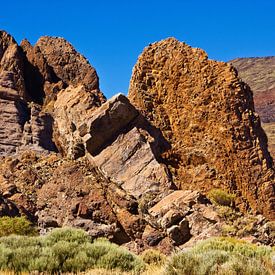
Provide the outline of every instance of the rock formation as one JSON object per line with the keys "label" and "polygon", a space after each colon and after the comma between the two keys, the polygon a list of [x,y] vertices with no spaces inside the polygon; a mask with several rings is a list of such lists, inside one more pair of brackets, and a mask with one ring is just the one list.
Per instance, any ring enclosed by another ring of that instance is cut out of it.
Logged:
{"label": "rock formation", "polygon": [[274,160],[275,157],[275,118],[275,57],[265,57],[261,58],[238,58],[229,62],[237,69],[240,76],[251,88],[253,92],[256,112],[258,112],[263,123],[263,127],[267,135],[268,139],[268,143],[270,152]]}
{"label": "rock formation", "polygon": [[15,153],[18,147],[22,144],[23,128],[24,124],[28,118],[28,111],[24,99],[26,95],[25,90],[25,85],[23,75],[23,62],[20,53],[20,49],[14,39],[8,34],[4,32],[0,32],[0,155]]}
{"label": "rock formation", "polygon": [[253,92],[254,96],[255,108],[264,123],[273,122],[275,121],[275,63],[275,57],[264,57],[260,58],[237,58],[229,62],[237,69],[240,76],[251,88]]}
{"label": "rock formation", "polygon": [[267,138],[260,124],[259,116],[254,112],[252,92],[246,84],[240,81],[234,68],[225,63],[208,60],[206,53],[199,49],[195,49],[172,38],[149,45],[140,56],[134,68],[129,90],[129,99],[156,127],[161,129],[164,136],[172,145],[170,152],[164,156],[166,163],[169,164],[177,186],[182,189],[197,189],[206,191],[214,187],[222,187],[238,194],[240,206],[244,209],[251,208],[273,218],[275,214],[274,195],[274,175],[272,160],[267,149]]}
{"label": "rock formation", "polygon": [[[266,138],[253,109],[253,100],[249,88],[238,80],[233,69],[225,64],[207,60],[206,54],[200,50],[195,50],[173,39],[167,40],[150,46],[141,57],[135,68],[131,83],[130,96],[133,105],[126,96],[119,94],[107,101],[99,88],[99,80],[95,70],[65,39],[53,37],[41,37],[33,47],[26,39],[18,46],[12,37],[0,31],[1,60],[0,67],[0,104],[1,110],[0,139],[0,215],[24,215],[37,224],[41,234],[55,227],[72,226],[85,229],[94,238],[103,236],[132,250],[139,252],[151,246],[156,246],[169,254],[175,246],[187,246],[200,239],[223,234],[225,226],[230,226],[234,219],[234,232],[230,232],[231,236],[249,237],[255,242],[270,244],[274,242],[274,238],[269,236],[270,226],[268,220],[263,215],[252,216],[245,211],[251,208],[270,218],[274,218],[273,199],[273,177],[272,162],[266,147]],[[203,193],[213,187],[226,188],[237,194],[238,205],[243,206],[243,214],[237,209],[225,208],[233,217],[229,221],[221,208],[211,203]],[[240,228],[247,226],[252,229],[240,233]]]}

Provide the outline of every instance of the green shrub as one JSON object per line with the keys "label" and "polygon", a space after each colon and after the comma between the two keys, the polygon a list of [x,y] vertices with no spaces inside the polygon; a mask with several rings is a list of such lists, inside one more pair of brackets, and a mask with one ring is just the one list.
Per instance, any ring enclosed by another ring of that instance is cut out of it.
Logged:
{"label": "green shrub", "polygon": [[219,205],[222,206],[233,206],[235,198],[235,195],[233,194],[231,194],[221,189],[213,189],[208,192],[207,196],[213,204]]}
{"label": "green shrub", "polygon": [[[144,265],[142,261],[135,255],[131,253],[127,250],[124,248],[118,246],[118,245],[109,242],[109,241],[102,239],[101,239],[94,241],[93,246],[98,249],[97,250],[97,254],[101,253],[101,257],[98,257],[98,261],[96,263],[95,267],[102,268],[109,270],[114,269],[118,269],[122,271],[128,271],[132,270],[135,271],[139,271],[143,269]],[[106,253],[102,253],[105,250]]]}
{"label": "green shrub", "polygon": [[166,267],[165,274],[169,275],[184,274],[194,274],[198,275],[213,274],[223,275],[228,274],[256,275],[265,274],[273,274],[271,258],[272,256],[272,248],[263,246],[258,246],[233,239],[229,238],[213,238],[199,243],[191,249],[187,250],[182,253],[172,256]]}
{"label": "green shrub", "polygon": [[173,255],[167,265],[165,270],[165,274],[170,275],[188,274],[189,275],[197,275],[197,267],[198,267],[200,263],[198,258],[194,255],[190,253],[180,253],[182,254],[177,254]]}
{"label": "green shrub", "polygon": [[39,237],[17,236],[13,235],[0,238],[0,270],[20,272],[31,272],[33,271],[55,273],[60,272],[75,272],[84,271],[90,268],[95,268],[116,269],[122,271],[140,271],[143,267],[143,263],[138,257],[117,245],[113,244],[106,240],[100,239],[91,243],[89,236],[84,231],[75,229],[66,228],[64,229],[56,229],[44,237]]}
{"label": "green shrub", "polygon": [[74,229],[67,227],[63,227],[65,228],[56,228],[51,231],[45,238],[45,243],[46,241],[47,245],[51,245],[55,244],[60,241],[73,242],[77,243],[78,244],[82,244],[90,241],[90,238],[88,234],[84,231],[80,229]]}
{"label": "green shrub", "polygon": [[271,255],[272,251],[272,248],[267,246],[260,246],[243,241],[232,238],[224,237],[222,237],[218,238],[212,238],[205,241],[203,241],[197,244],[192,250],[199,253],[204,252],[211,250],[215,250],[226,251],[234,254],[261,259],[263,257]]}
{"label": "green shrub", "polygon": [[27,217],[9,217],[5,216],[0,218],[0,237],[7,236],[12,234],[21,235],[34,235],[37,233],[34,227],[30,221],[25,218]]}
{"label": "green shrub", "polygon": [[157,250],[153,249],[147,249],[142,253],[140,257],[143,261],[145,263],[149,265],[153,265],[160,266],[164,264],[166,260],[166,256],[164,254]]}

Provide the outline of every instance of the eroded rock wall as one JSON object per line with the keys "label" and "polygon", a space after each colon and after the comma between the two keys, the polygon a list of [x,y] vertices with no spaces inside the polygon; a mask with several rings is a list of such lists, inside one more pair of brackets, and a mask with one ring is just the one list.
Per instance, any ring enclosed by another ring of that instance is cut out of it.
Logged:
{"label": "eroded rock wall", "polygon": [[193,48],[172,38],[149,45],[140,56],[133,70],[129,91],[129,99],[156,127],[160,128],[164,136],[172,144],[172,150],[164,157],[172,172],[177,186],[183,189],[198,189],[207,191],[214,187],[224,188],[237,193],[243,210],[250,208],[264,213],[271,218],[275,218],[274,191],[274,172],[272,167],[273,163],[267,148],[267,138],[260,124],[259,116],[254,112],[254,108],[252,92],[246,84],[240,81],[234,68],[226,63],[209,60],[206,54],[203,50]]}

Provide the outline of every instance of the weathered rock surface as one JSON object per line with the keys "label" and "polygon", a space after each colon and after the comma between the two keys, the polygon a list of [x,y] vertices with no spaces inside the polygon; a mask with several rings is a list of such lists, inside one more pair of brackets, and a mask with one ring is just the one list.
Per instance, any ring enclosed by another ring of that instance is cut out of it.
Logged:
{"label": "weathered rock surface", "polygon": [[84,57],[75,50],[72,45],[62,38],[52,37],[41,37],[34,47],[26,40],[22,41],[20,48],[13,38],[5,32],[1,30],[0,35],[0,75],[1,120],[0,132],[1,138],[0,151],[0,155],[9,154],[30,149],[42,152],[55,151],[56,147],[53,141],[53,131],[54,113],[53,106],[58,93],[70,85],[73,87],[81,86],[87,97],[93,97],[93,101],[89,101],[89,103],[99,107],[106,99],[99,90],[99,86],[98,77],[95,70]]}
{"label": "weathered rock surface", "polygon": [[18,148],[22,145],[23,131],[23,127],[28,118],[28,110],[26,105],[24,101],[19,96],[17,91],[9,88],[0,87],[0,155],[8,155],[16,152]]}
{"label": "weathered rock surface", "polygon": [[225,63],[208,60],[206,53],[199,49],[195,49],[172,38],[149,45],[140,56],[134,68],[129,90],[130,101],[158,128],[160,128],[164,136],[172,144],[172,149],[166,156],[178,188],[206,191],[214,187],[222,187],[237,193],[240,205],[244,209],[252,208],[256,212],[260,212],[271,218],[275,219],[274,173],[272,160],[267,149],[267,138],[260,124],[259,116],[254,112],[252,92],[247,85],[240,81],[234,68]]}
{"label": "weathered rock surface", "polygon": [[271,122],[275,122],[275,56],[271,57],[253,58],[241,58],[235,59],[230,62],[238,71],[240,77],[250,86],[252,90],[254,95],[255,109],[259,114],[262,121],[266,123]]}
{"label": "weathered rock surface", "polygon": [[167,170],[165,166],[159,163],[153,153],[149,143],[144,135],[140,132],[138,128],[135,127],[127,133],[119,135],[113,143],[107,147],[93,159],[95,163],[103,172],[105,174],[121,185],[123,189],[137,198],[139,198],[149,192],[150,193],[159,194],[164,197],[166,193],[173,186]]}
{"label": "weathered rock surface", "polygon": [[39,39],[36,45],[40,50],[46,61],[49,66],[53,68],[54,72],[58,78],[65,82],[67,85],[71,85],[75,86],[81,84],[82,84],[90,91],[99,89],[99,82],[97,74],[95,70],[89,63],[85,57],[78,53],[70,43],[64,39],[59,37],[54,37],[44,36]]}
{"label": "weathered rock surface", "polygon": [[[175,246],[187,246],[197,241],[211,236],[226,235],[224,231],[230,222],[219,208],[211,204],[205,196],[195,191],[170,190],[168,195],[160,200],[157,204],[150,206],[151,200],[146,205],[140,200],[133,197],[115,182],[105,176],[97,166],[93,166],[86,157],[73,160],[62,158],[56,154],[42,156],[33,152],[25,152],[18,156],[2,158],[0,164],[0,214],[15,216],[22,214],[28,216],[30,220],[37,222],[42,234],[54,227],[73,226],[84,229],[94,238],[104,236],[117,243],[122,244],[137,252],[141,251],[147,248],[156,246],[168,253],[172,251]],[[274,242],[274,236],[270,235],[270,225],[264,217],[243,215],[228,208],[227,213],[232,212],[236,232],[230,231],[230,236],[234,236],[238,233],[239,238],[253,238],[253,242],[261,242],[267,244]]]}
{"label": "weathered rock surface", "polygon": [[[167,253],[180,246],[187,246],[198,240],[211,236],[226,235],[249,238],[254,242],[269,244],[274,242],[268,220],[262,216],[252,217],[229,207],[225,209],[214,205],[197,189],[205,191],[213,187],[224,187],[237,192],[240,204],[264,212],[265,216],[273,217],[272,198],[273,170],[266,146],[265,136],[253,111],[253,104],[250,89],[238,81],[232,68],[223,64],[208,60],[202,51],[192,49],[172,39],[151,46],[156,56],[152,58],[150,50],[148,55],[134,71],[130,96],[134,103],[141,108],[143,115],[120,93],[106,102],[104,95],[100,92],[98,77],[95,70],[83,56],[76,52],[72,45],[62,38],[43,37],[33,46],[25,39],[19,48],[15,42],[7,33],[1,32],[0,47],[0,113],[0,215],[25,215],[39,226],[41,233],[66,225],[83,228],[93,237],[104,236],[137,252],[155,245]],[[189,190],[177,190],[176,185]],[[254,206],[258,197],[259,207]]]}
{"label": "weathered rock surface", "polygon": [[23,62],[20,49],[13,37],[3,31],[0,31],[0,86],[12,89],[16,91],[18,96],[25,97],[25,85],[23,75]]}
{"label": "weathered rock surface", "polygon": [[54,107],[55,111],[54,117],[56,118],[56,141],[61,151],[66,153],[69,158],[76,159],[87,154],[92,162],[108,177],[112,179],[120,185],[128,192],[132,195],[138,198],[147,192],[153,192],[164,195],[166,190],[172,189],[172,183],[165,165],[161,164],[157,161],[158,156],[156,152],[151,148],[150,141],[154,141],[154,133],[142,123],[138,112],[125,96],[121,94],[116,95],[105,103],[100,107],[94,108],[93,100],[82,88],[72,89],[70,87],[59,93]]}
{"label": "weathered rock surface", "polygon": [[249,84],[253,92],[255,107],[256,111],[258,112],[263,123],[263,127],[266,133],[268,138],[268,142],[269,150],[274,160],[275,158],[275,92],[275,57],[265,57],[261,58],[238,58],[229,62],[237,69],[240,76],[245,82]]}
{"label": "weathered rock surface", "polygon": [[23,64],[19,48],[14,39],[8,34],[0,30],[0,155],[15,153],[17,149],[21,144],[23,126],[28,117],[28,111],[23,98],[25,97],[25,87],[23,75]]}

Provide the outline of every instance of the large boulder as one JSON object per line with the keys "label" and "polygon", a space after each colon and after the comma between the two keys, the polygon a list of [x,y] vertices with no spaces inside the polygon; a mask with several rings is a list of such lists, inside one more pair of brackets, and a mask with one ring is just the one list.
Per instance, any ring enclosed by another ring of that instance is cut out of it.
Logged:
{"label": "large boulder", "polygon": [[160,128],[164,136],[172,144],[172,149],[165,157],[178,187],[184,189],[196,189],[207,191],[214,187],[224,188],[236,193],[239,200],[239,205],[244,210],[251,208],[256,212],[260,212],[273,219],[275,218],[274,173],[272,160],[267,149],[267,138],[261,126],[259,117],[254,111],[253,97],[250,88],[238,78],[236,70],[228,64],[209,60],[206,54],[203,50],[193,48],[172,38],[149,45],[140,56],[133,70],[129,91],[129,99],[156,127]]}
{"label": "large boulder", "polygon": [[153,143],[157,138],[154,132],[146,126],[146,121],[142,121],[139,113],[124,95],[120,94],[113,97],[100,107],[94,109],[93,98],[81,88],[69,88],[60,92],[57,97],[54,107],[56,141],[62,152],[67,156],[73,159],[86,155],[94,165],[95,165],[108,177],[112,179],[120,185],[130,194],[138,198],[148,192],[162,193],[164,197],[166,191],[172,188],[172,183],[165,165],[158,162],[158,151],[153,149]]}

